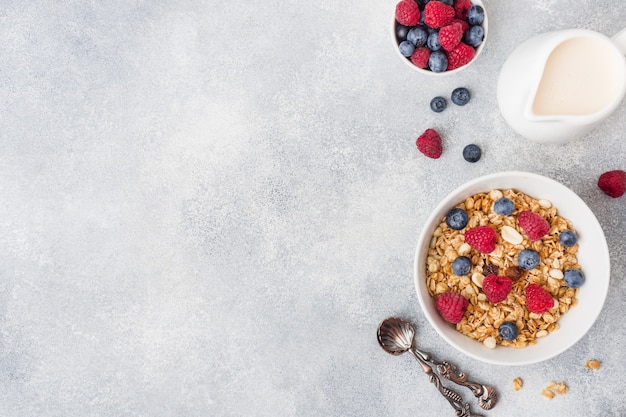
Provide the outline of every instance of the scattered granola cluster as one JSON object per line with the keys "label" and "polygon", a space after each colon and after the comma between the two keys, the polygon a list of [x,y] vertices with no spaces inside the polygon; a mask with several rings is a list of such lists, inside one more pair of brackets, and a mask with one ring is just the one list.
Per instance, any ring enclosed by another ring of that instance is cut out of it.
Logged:
{"label": "scattered granola cluster", "polygon": [[[434,300],[445,293],[461,294],[469,303],[455,303],[464,309],[451,315],[460,318],[452,322],[458,331],[493,348],[498,344],[521,348],[535,343],[537,339],[559,328],[557,320],[577,303],[576,296],[584,279],[577,258],[578,244],[564,245],[559,238],[563,232],[575,233],[571,223],[557,214],[557,210],[549,201],[536,199],[516,190],[508,189],[475,194],[453,208],[434,231],[428,251],[426,270],[427,289]],[[575,287],[564,278],[568,270],[576,271],[581,279]]]}
{"label": "scattered granola cluster", "polygon": [[563,382],[557,383],[551,380],[547,385],[544,390],[542,390],[541,394],[546,400],[550,400],[554,398],[555,394],[561,395],[565,394],[569,391],[569,387]]}
{"label": "scattered granola cluster", "polygon": [[[550,381],[546,386],[541,392],[542,397],[547,400],[550,400],[554,398],[556,394],[562,395],[568,393],[569,387],[563,382],[558,382]],[[596,370],[600,368],[602,362],[595,360],[588,360],[585,365],[586,368]],[[519,377],[513,378],[512,385],[514,390],[517,391],[521,390],[523,386],[523,380]]]}

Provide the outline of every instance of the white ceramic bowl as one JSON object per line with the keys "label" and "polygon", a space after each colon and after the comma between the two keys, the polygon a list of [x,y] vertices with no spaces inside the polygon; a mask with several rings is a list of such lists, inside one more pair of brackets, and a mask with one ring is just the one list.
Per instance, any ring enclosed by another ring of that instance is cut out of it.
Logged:
{"label": "white ceramic bowl", "polygon": [[467,64],[456,69],[439,73],[417,67],[411,61],[401,54],[398,47],[398,43],[396,39],[396,30],[397,22],[395,19],[395,3],[394,4],[394,15],[391,27],[391,38],[395,49],[399,57],[410,67],[414,70],[425,75],[438,76],[445,76],[455,74],[467,68],[476,61],[478,57],[481,53],[486,43],[488,35],[488,16],[486,7],[481,0],[471,0],[472,4],[481,6],[484,11],[484,19],[482,25],[484,32],[484,38],[481,44],[476,49],[475,57]]}
{"label": "white ceramic bowl", "polygon": [[[470,181],[451,192],[434,210],[426,222],[418,240],[414,266],[415,282],[418,299],[425,316],[440,336],[458,350],[478,360],[488,363],[500,365],[522,365],[544,361],[558,355],[574,345],[590,329],[600,313],[607,295],[610,277],[610,264],[608,248],[603,231],[594,214],[581,198],[568,188],[556,181],[536,174],[521,172],[502,172],[484,176]],[[549,333],[546,337],[538,339],[536,344],[522,348],[498,346],[494,349],[489,349],[481,343],[462,334],[440,316],[426,287],[426,261],[429,244],[434,230],[448,211],[466,198],[480,192],[487,192],[493,189],[510,189],[515,189],[535,198],[549,200],[557,210],[558,214],[571,221],[579,237],[577,258],[586,279],[577,296],[578,303],[559,319],[560,330]]]}

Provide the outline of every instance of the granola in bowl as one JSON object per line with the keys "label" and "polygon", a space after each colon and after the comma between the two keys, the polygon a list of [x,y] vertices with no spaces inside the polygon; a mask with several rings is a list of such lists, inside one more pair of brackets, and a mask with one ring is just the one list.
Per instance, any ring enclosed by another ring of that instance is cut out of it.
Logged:
{"label": "granola in bowl", "polygon": [[[426,287],[430,296],[435,300],[439,295],[450,292],[460,294],[469,301],[461,320],[453,324],[460,333],[482,343],[490,349],[498,345],[520,348],[535,344],[537,339],[545,336],[559,328],[558,319],[578,303],[577,296],[581,286],[565,278],[566,271],[575,269],[582,278],[581,267],[577,260],[578,245],[559,237],[564,231],[569,236],[577,234],[573,224],[567,219],[561,216],[549,200],[535,198],[516,189],[493,189],[488,192],[475,193],[450,209],[466,213],[465,224],[458,225],[444,216],[435,228],[431,238],[426,259]],[[552,297],[547,306],[540,310],[534,309],[528,299],[527,289],[530,284],[536,284]],[[479,229],[494,230],[493,242],[484,249],[483,241],[476,243],[465,233]],[[487,277],[489,284],[497,278],[507,285],[501,298],[495,299],[494,290],[488,291],[483,286]],[[470,259],[469,271],[452,267],[458,258]],[[522,251],[538,255],[538,260],[530,264],[521,256]],[[507,208],[493,207],[499,201],[512,202],[514,206]],[[502,334],[503,322],[515,329],[513,333]],[[540,223],[527,225],[526,216]]]}

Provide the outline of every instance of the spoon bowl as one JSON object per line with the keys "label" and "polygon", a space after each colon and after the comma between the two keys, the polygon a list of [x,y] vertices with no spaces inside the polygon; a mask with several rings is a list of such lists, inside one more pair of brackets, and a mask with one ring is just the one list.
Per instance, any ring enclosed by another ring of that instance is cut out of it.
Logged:
{"label": "spoon bowl", "polygon": [[417,349],[414,345],[414,339],[415,331],[413,326],[403,319],[392,317],[384,320],[380,324],[377,331],[377,338],[382,350],[396,357],[409,351],[421,365],[424,372],[430,376],[430,380],[456,411],[459,417],[471,417],[468,403],[464,403],[462,397],[454,391],[442,385],[439,376],[456,384],[470,389],[478,401],[480,407],[487,411],[496,405],[498,398],[496,391],[490,386],[468,381],[466,374],[457,370],[456,366],[452,365],[446,361],[439,361],[433,358],[428,354]]}
{"label": "spoon bowl", "polygon": [[401,319],[395,318],[388,318],[382,322],[377,331],[378,342],[385,352],[397,356],[407,352],[412,346],[415,332],[413,327],[407,322]]}

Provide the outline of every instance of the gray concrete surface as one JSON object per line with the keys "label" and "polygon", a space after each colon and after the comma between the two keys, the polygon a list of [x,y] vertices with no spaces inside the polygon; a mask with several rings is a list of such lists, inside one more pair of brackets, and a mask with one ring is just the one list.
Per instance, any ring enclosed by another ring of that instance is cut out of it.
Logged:
{"label": "gray concrete surface", "polygon": [[[626,366],[624,362],[626,271],[624,199],[609,199],[596,186],[597,176],[609,169],[626,169],[624,104],[604,124],[583,139],[564,146],[533,144],[516,135],[498,114],[495,85],[501,65],[515,46],[538,32],[579,26],[614,35],[626,22],[622,1],[531,0],[521,3],[486,0],[491,32],[483,54],[472,67],[451,78],[431,79],[411,71],[395,53],[389,34],[395,1],[302,2],[273,0],[245,2],[197,1],[2,1],[0,12],[0,415],[9,417],[170,416],[454,416],[411,358],[387,356],[376,344],[376,325],[388,315],[401,315],[417,324],[419,343],[426,350],[459,364],[474,378],[498,386],[502,402],[486,416],[625,415]],[[412,281],[412,263],[417,236],[431,209],[452,189],[473,177],[508,169],[536,172],[563,182],[587,201],[604,228],[611,252],[612,288],[598,322],[576,346],[550,361],[514,369],[487,365],[459,354],[430,328],[419,309]],[[473,91],[471,104],[434,115],[427,105],[434,95],[446,95],[460,85]],[[414,138],[431,126],[444,136],[444,155],[438,160],[428,160],[415,151]],[[571,391],[548,402],[539,395],[548,380],[566,381]],[[483,158],[474,165],[462,160],[461,148],[472,141],[483,148]],[[593,358],[603,361],[602,369],[590,373],[583,364]],[[519,376],[526,382],[522,391],[514,392],[510,381]]]}

